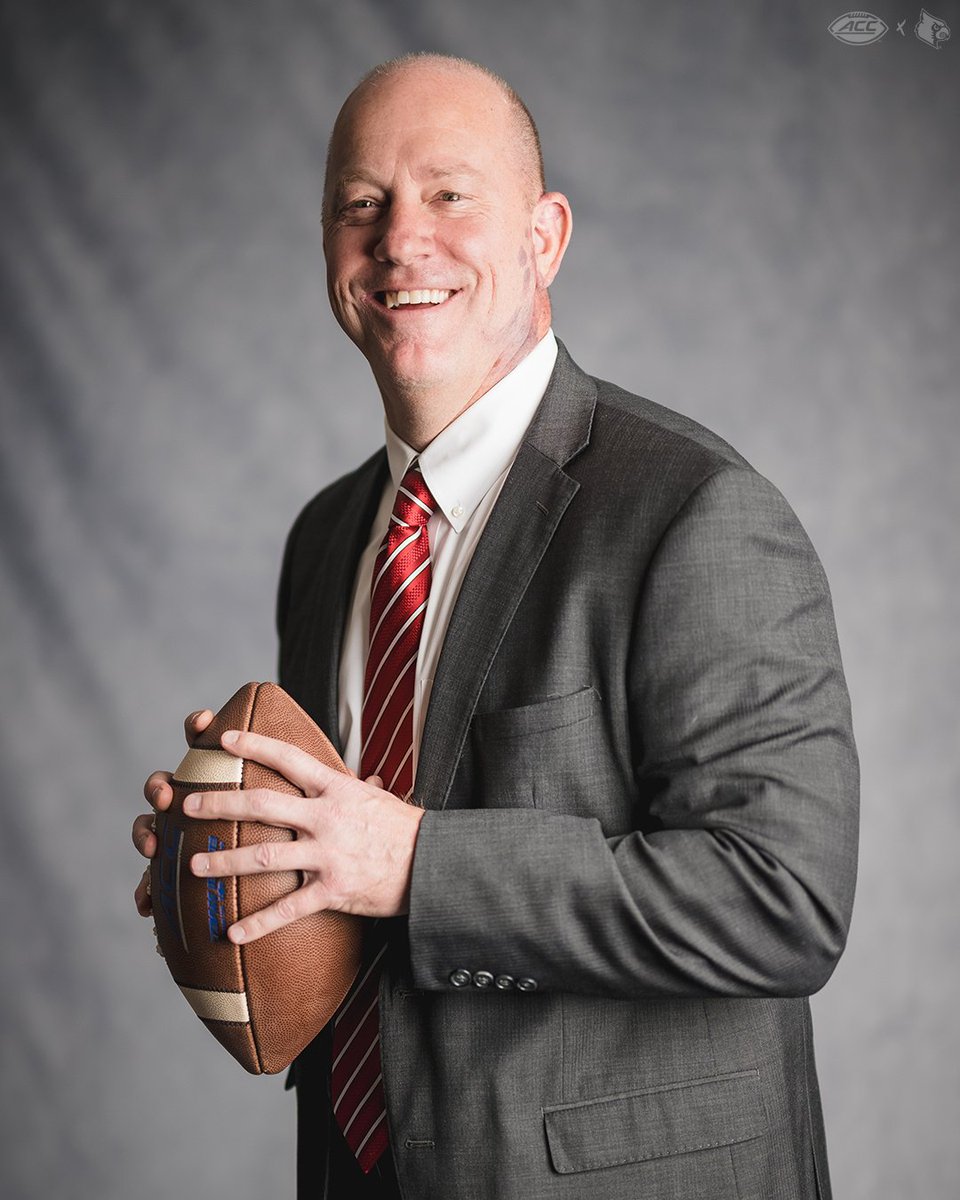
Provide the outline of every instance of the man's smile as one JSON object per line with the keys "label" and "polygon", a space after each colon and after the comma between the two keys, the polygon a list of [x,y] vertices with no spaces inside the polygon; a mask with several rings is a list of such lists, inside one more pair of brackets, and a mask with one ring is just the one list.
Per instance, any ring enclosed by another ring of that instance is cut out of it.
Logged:
{"label": "man's smile", "polygon": [[373,296],[380,304],[389,309],[408,308],[423,306],[435,306],[443,303],[456,293],[453,289],[428,288],[419,289],[376,291]]}

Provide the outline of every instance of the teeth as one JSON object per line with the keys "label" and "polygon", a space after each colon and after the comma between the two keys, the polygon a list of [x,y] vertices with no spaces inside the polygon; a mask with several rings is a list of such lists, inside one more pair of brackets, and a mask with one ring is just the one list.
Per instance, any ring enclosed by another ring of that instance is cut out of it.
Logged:
{"label": "teeth", "polygon": [[451,291],[444,289],[415,289],[411,290],[387,291],[385,295],[385,303],[388,308],[394,308],[401,305],[438,304],[449,298]]}

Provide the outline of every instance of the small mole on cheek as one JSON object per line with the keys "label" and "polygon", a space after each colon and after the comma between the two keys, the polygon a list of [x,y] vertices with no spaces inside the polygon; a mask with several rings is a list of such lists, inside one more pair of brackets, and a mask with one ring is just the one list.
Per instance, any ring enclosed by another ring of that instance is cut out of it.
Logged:
{"label": "small mole on cheek", "polygon": [[518,253],[518,264],[521,268],[525,264],[527,260],[527,256],[525,248],[521,247]]}
{"label": "small mole on cheek", "polygon": [[531,270],[529,266],[527,266],[524,271],[524,277],[523,282],[525,287],[529,284],[531,276]]}

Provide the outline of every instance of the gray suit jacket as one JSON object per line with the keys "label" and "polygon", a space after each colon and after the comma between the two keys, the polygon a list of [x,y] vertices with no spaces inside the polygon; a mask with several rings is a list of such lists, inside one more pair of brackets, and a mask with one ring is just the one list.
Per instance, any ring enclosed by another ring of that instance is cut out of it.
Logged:
{"label": "gray suit jacket", "polygon": [[[845,943],[856,869],[857,763],[828,590],[818,559],[786,501],[723,441],[689,420],[580,372],[562,347],[553,378],[476,550],[449,626],[426,720],[415,790],[425,814],[416,851],[409,918],[395,921],[381,992],[382,1056],[391,1140],[405,1196],[452,1198],[794,1198],[830,1195],[807,998],[827,980]],[[279,597],[282,682],[328,732],[337,730],[337,665],[355,568],[387,476],[383,452],[321,493],[302,513],[289,538]],[[294,1070],[298,1088],[321,1096],[327,1049],[323,1034]],[[322,1121],[306,1153],[324,1156]]]}

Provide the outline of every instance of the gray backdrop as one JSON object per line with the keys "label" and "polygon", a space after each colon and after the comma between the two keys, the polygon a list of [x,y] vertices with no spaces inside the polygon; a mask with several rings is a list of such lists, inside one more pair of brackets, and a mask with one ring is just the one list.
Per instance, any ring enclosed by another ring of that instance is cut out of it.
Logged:
{"label": "gray backdrop", "polygon": [[955,36],[938,52],[912,36],[920,4],[875,2],[890,31],[873,47],[843,46],[826,31],[845,3],[704,3],[322,0],[4,0],[0,5],[0,391],[2,397],[3,619],[2,1034],[2,1196],[14,1198],[284,1197],[293,1195],[293,1103],[276,1080],[246,1078],[176,995],[130,898],[141,869],[128,837],[146,772],[180,760],[182,714],[274,673],[273,592],[284,533],[304,500],[379,444],[382,426],[371,377],[326,310],[319,207],[324,138],[343,94],[374,61],[423,47],[478,57],[517,84],[541,122],[550,183],[571,196],[575,237],[555,290],[555,327],[582,366],[697,417],[725,435],[787,494],[812,536],[832,581],[863,763],[862,871],[849,950],[813,1008],[837,1198],[953,1197],[960,1172],[957,1020],[958,672],[955,590],[958,584],[958,145],[960,14],[956,1],[932,0]]}

